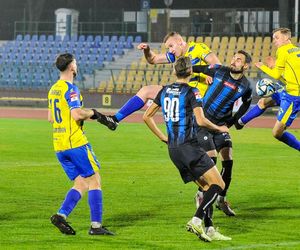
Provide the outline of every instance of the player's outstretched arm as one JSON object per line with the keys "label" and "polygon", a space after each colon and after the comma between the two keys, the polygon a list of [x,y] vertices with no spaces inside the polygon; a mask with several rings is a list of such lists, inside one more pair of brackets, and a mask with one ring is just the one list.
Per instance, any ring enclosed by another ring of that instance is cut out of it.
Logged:
{"label": "player's outstretched arm", "polygon": [[98,112],[94,109],[88,109],[76,108],[71,110],[71,114],[72,118],[76,121],[80,121],[84,120],[91,119],[95,120],[96,119],[100,116],[99,112]]}
{"label": "player's outstretched arm", "polygon": [[157,111],[158,111],[160,107],[157,104],[153,103],[152,104],[146,111],[143,116],[143,119],[146,124],[153,133],[162,141],[166,143],[167,143],[168,139],[157,126],[153,118],[153,117]]}
{"label": "player's outstretched arm", "polygon": [[255,66],[266,74],[273,78],[279,80],[281,76],[284,69],[285,68],[278,66],[280,65],[275,64],[275,67],[271,68],[270,68],[266,65],[261,62],[257,62],[256,61]]}
{"label": "player's outstretched arm", "polygon": [[146,43],[140,43],[137,47],[137,49],[142,50],[143,50],[145,58],[146,59],[148,63],[153,64],[162,64],[169,63],[169,61],[167,59],[166,54],[157,54],[151,50],[149,45]]}
{"label": "player's outstretched arm", "polygon": [[221,132],[229,132],[229,130],[227,126],[220,126],[216,125],[207,119],[204,114],[203,109],[199,107],[197,107],[193,109],[197,123],[199,126],[208,128],[209,129]]}

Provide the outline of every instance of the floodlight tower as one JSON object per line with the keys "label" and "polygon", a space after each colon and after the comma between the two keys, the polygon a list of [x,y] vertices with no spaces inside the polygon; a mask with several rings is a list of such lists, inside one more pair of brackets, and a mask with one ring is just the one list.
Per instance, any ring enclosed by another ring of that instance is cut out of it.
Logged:
{"label": "floodlight tower", "polygon": [[167,8],[166,11],[167,16],[167,20],[166,24],[167,22],[167,26],[166,28],[168,34],[170,31],[170,8],[168,8],[172,5],[173,1],[174,0],[164,0],[164,2]]}

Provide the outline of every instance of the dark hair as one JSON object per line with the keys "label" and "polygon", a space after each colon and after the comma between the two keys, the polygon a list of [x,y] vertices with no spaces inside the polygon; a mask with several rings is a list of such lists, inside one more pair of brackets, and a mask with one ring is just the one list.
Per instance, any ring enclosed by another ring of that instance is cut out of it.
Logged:
{"label": "dark hair", "polygon": [[189,57],[181,57],[179,58],[178,58],[174,65],[175,72],[177,77],[180,78],[186,78],[192,74],[192,65],[191,61]]}
{"label": "dark hair", "polygon": [[56,66],[61,72],[66,70],[68,66],[75,58],[72,54],[68,53],[64,53],[66,54],[61,54],[57,56],[55,63]]}
{"label": "dark hair", "polygon": [[249,64],[252,62],[252,58],[251,57],[247,52],[243,50],[239,50],[237,53],[242,54],[245,56],[245,61],[248,65]]}

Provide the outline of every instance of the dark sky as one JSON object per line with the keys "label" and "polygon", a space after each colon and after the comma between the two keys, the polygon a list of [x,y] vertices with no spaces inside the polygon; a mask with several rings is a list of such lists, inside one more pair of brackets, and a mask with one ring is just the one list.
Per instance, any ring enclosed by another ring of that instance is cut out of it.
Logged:
{"label": "dark sky", "polygon": [[[118,21],[122,20],[122,10],[140,10],[142,0],[0,0],[0,39],[12,39],[14,35],[14,29],[15,21],[21,21],[25,19],[27,21],[44,21],[53,22],[55,19],[54,11],[59,8],[72,8],[80,11],[79,20],[81,22],[97,22]],[[281,1],[289,2],[293,4],[293,0],[209,0],[174,0],[171,9],[199,9],[216,8],[220,9],[225,8],[264,8],[268,10],[278,9],[278,2]],[[40,14],[35,15],[34,12],[29,10],[30,2],[35,6],[39,2],[44,1]],[[150,4],[151,8],[165,8],[164,0],[150,0]]]}

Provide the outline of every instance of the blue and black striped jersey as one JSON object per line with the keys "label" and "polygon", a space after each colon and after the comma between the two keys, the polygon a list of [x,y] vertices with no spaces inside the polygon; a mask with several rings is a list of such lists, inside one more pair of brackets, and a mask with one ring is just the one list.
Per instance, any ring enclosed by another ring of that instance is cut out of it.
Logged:
{"label": "blue and black striped jersey", "polygon": [[201,102],[201,98],[198,89],[190,87],[186,84],[182,83],[173,83],[173,84],[164,86],[160,92],[159,92],[154,101],[157,105],[162,107],[162,111],[164,119],[166,124],[168,136],[168,143],[169,147],[174,147],[188,142],[197,141],[196,136],[196,132],[193,125],[195,121],[193,113],[194,108],[202,106]]}
{"label": "blue and black striped jersey", "polygon": [[245,113],[250,105],[252,98],[252,90],[249,80],[244,76],[237,80],[232,78],[230,74],[230,68],[224,66],[218,65],[212,65],[208,66],[193,66],[193,71],[202,72],[213,77],[213,82],[209,87],[203,99],[203,108],[205,116],[212,122],[218,125],[222,125],[226,124],[228,120],[232,118],[232,111],[235,101],[241,97],[243,104],[237,113],[239,113],[239,117],[244,113]]}

